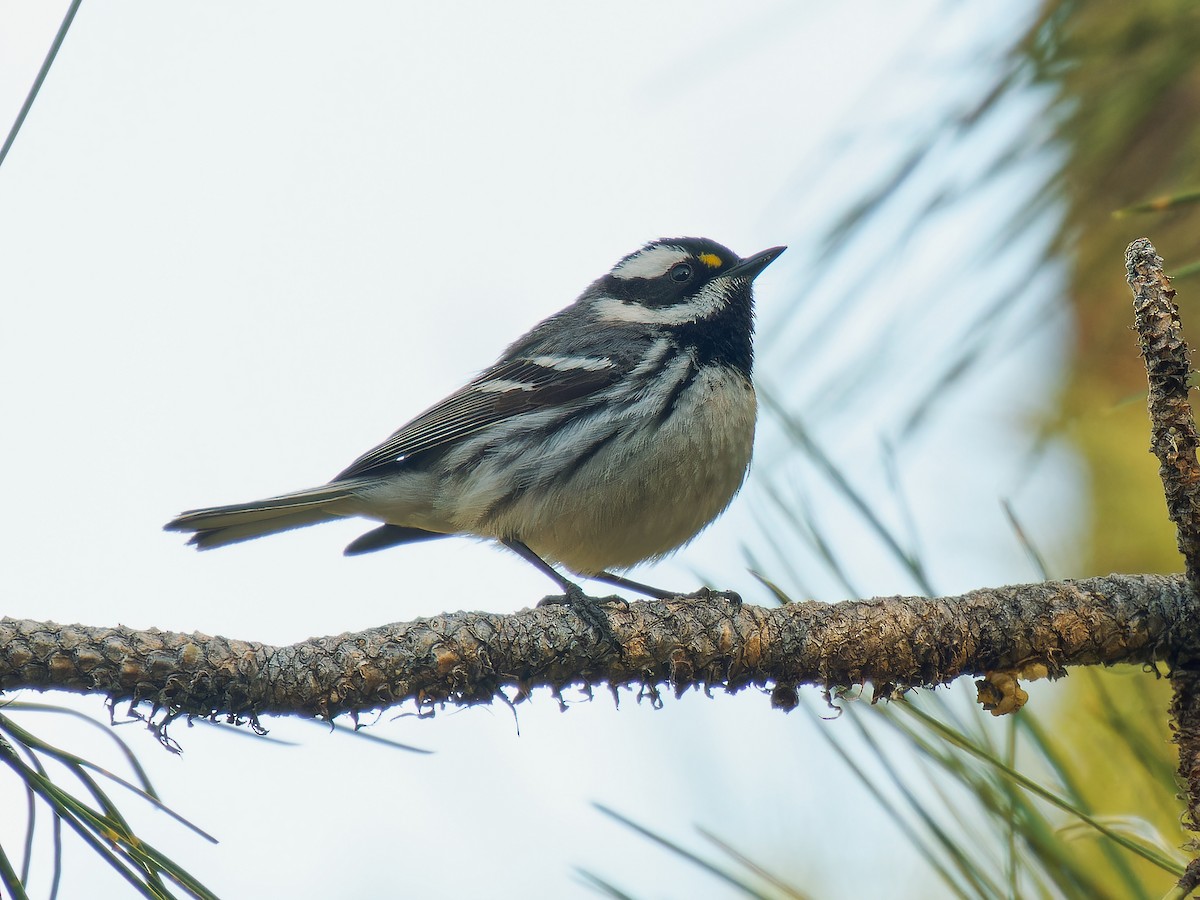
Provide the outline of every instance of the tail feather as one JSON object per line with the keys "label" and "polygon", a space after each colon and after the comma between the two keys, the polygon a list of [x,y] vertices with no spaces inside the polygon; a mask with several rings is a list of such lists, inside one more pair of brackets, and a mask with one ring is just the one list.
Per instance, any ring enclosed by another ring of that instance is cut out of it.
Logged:
{"label": "tail feather", "polygon": [[165,530],[193,533],[189,543],[202,550],[218,547],[267,535],[336,519],[351,511],[344,508],[344,502],[353,498],[358,482],[336,482],[329,485],[247,503],[186,511],[165,525]]}
{"label": "tail feather", "polygon": [[448,535],[413,527],[384,524],[358,537],[345,548],[344,555],[349,556],[360,555],[403,544],[442,538]]}

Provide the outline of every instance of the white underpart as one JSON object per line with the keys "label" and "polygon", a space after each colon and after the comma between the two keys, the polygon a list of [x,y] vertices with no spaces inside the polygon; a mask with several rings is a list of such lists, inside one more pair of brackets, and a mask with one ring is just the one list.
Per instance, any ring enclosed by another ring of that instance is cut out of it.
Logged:
{"label": "white underpart", "polygon": [[654,377],[644,391],[642,401],[652,408],[660,409],[664,408],[670,397],[676,390],[679,385],[689,374],[694,365],[693,359],[687,354],[681,354],[665,366],[661,373]]}
{"label": "white underpart", "polygon": [[[630,411],[614,420],[603,417],[575,422],[515,459],[498,460],[494,470],[488,461],[473,472],[459,497],[458,515],[470,510],[474,492],[484,495],[509,478],[514,465],[537,482],[517,503],[500,509],[498,516],[473,520],[468,530],[485,534],[518,533],[535,552],[582,574],[627,567],[647,558],[659,558],[687,542],[725,508],[742,483],[751,455],[755,414],[754,392],[743,376],[724,368],[703,371],[678,399],[676,409],[662,424],[654,425]],[[571,458],[572,450],[606,433],[615,435],[582,469],[567,475],[562,465]],[[645,399],[651,405],[664,398],[688,371],[682,360],[663,372],[661,388]]]}
{"label": "white underpart", "polygon": [[665,307],[652,307],[626,301],[613,297],[602,297],[595,301],[593,308],[600,321],[637,323],[668,326],[684,324],[709,318],[719,312],[726,306],[728,295],[735,286],[733,279],[717,278],[710,282],[694,297],[685,302]]}
{"label": "white underpart", "polygon": [[690,258],[690,254],[680,247],[659,245],[641,250],[615,266],[611,273],[615,278],[626,279],[638,278],[651,279],[662,276],[674,265]]}
{"label": "white underpart", "polygon": [[650,346],[637,365],[631,372],[627,379],[629,383],[634,383],[637,377],[658,368],[664,357],[671,350],[672,344],[667,338],[659,338]]}
{"label": "white underpart", "polygon": [[528,359],[529,362],[535,365],[560,371],[584,370],[589,371],[600,371],[611,367],[615,364],[609,358],[583,357],[535,356]]}
{"label": "white underpart", "polygon": [[[727,367],[706,367],[674,401],[673,411],[661,422],[656,411],[688,373],[689,361],[681,357],[663,369],[653,389],[634,403],[627,380],[610,388],[612,401],[595,414],[562,421],[562,409],[551,408],[518,415],[459,442],[433,470],[416,469],[387,476],[357,491],[357,513],[388,522],[442,532],[501,537],[517,535],[543,558],[583,574],[630,566],[640,561],[661,557],[689,540],[726,507],[743,480],[751,453],[755,416],[754,392],[744,375]],[[640,365],[658,370],[666,345],[651,347]],[[571,465],[576,453],[593,445],[599,448],[582,466]],[[527,487],[514,501],[494,506],[516,483]]]}

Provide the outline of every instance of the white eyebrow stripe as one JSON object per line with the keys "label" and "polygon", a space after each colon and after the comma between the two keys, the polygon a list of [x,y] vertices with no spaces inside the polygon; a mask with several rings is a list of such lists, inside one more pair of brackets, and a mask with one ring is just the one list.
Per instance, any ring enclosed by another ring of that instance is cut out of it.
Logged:
{"label": "white eyebrow stripe", "polygon": [[515,381],[508,379],[496,379],[480,383],[474,387],[476,390],[487,393],[499,393],[517,391],[531,391],[536,389],[537,385],[532,383]]}
{"label": "white eyebrow stripe", "polygon": [[588,371],[599,371],[613,367],[613,361],[607,357],[564,357],[546,355],[542,356],[529,357],[527,361],[534,365],[559,371],[583,370]]}
{"label": "white eyebrow stripe", "polygon": [[626,280],[634,278],[654,278],[662,276],[675,264],[690,258],[690,253],[681,247],[660,245],[636,252],[616,265],[611,273],[614,277]]}

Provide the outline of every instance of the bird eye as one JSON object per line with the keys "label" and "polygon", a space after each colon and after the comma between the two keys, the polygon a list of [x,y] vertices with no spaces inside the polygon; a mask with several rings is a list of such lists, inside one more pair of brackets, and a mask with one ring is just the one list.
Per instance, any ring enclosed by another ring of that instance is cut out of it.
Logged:
{"label": "bird eye", "polygon": [[686,263],[680,263],[671,268],[669,273],[672,280],[678,283],[683,283],[691,280],[693,273],[692,267]]}

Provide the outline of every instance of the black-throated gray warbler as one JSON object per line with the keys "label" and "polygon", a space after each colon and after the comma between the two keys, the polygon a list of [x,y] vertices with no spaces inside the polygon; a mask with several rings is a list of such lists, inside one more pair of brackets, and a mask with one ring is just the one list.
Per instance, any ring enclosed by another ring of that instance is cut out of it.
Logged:
{"label": "black-throated gray warbler", "polygon": [[657,240],[622,259],[572,304],[533,328],[478,377],[395,432],[324,486],[249,503],[187,511],[166,525],[166,529],[194,533],[189,542],[202,550],[344,517],[359,516],[385,523],[355,540],[344,550],[348,556],[456,533],[496,539],[552,577],[574,599],[583,591],[551,567],[555,562],[578,574],[662,598],[674,596],[609,572],[661,557],[687,543],[726,508],[741,485],[750,462],[757,406],[751,380],[753,317],[752,282],[785,248],[775,247],[744,259],[707,238]]}

